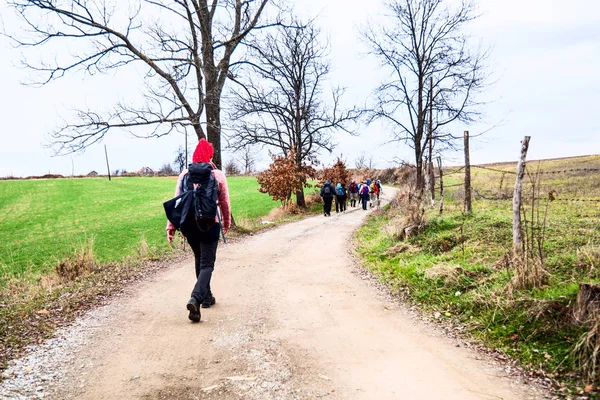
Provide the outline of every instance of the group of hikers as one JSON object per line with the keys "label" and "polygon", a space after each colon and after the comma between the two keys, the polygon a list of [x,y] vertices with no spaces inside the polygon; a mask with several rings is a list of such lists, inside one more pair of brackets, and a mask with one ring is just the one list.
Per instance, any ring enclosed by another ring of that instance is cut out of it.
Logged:
{"label": "group of hikers", "polygon": [[353,179],[347,188],[343,183],[339,183],[335,186],[328,180],[324,183],[319,194],[323,198],[324,206],[324,216],[331,216],[332,203],[335,202],[336,213],[345,212],[347,208],[346,204],[349,198],[350,207],[357,207],[357,199],[360,199],[363,210],[367,210],[367,202],[371,208],[375,205],[379,206],[379,198],[382,189],[380,181],[376,180],[366,179],[357,184]]}

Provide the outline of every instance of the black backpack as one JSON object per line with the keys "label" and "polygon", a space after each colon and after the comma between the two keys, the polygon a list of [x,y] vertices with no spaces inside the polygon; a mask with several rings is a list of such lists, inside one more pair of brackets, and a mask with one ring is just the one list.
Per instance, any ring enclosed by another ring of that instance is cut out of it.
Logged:
{"label": "black backpack", "polygon": [[[212,172],[212,165],[209,163],[193,163],[189,165],[188,173],[182,179],[180,190],[181,195],[164,203],[164,206],[167,217],[173,224],[178,229],[186,236],[193,230],[198,230],[205,232],[211,229],[215,222],[217,216],[218,183]],[[194,189],[194,184],[198,185]]]}
{"label": "black backpack", "polygon": [[331,196],[332,194],[331,185],[329,184],[325,184],[323,187],[323,195],[326,196]]}

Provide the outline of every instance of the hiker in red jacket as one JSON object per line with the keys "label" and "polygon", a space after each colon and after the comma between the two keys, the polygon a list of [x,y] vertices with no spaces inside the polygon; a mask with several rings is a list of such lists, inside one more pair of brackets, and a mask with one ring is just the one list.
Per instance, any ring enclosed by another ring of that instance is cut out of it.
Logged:
{"label": "hiker in red jacket", "polygon": [[353,179],[348,187],[348,191],[350,198],[350,205],[355,208],[358,199],[359,187]]}
{"label": "hiker in red jacket", "polygon": [[[210,163],[212,167],[212,174],[218,184],[218,197],[217,204],[221,211],[221,217],[217,216],[214,222],[206,232],[199,229],[190,229],[186,234],[186,238],[194,253],[195,261],[196,282],[187,305],[190,321],[199,322],[201,317],[200,307],[207,308],[215,304],[216,300],[211,291],[210,284],[215,262],[221,227],[225,234],[230,228],[231,223],[230,202],[226,177],[224,173],[216,168],[212,161],[214,152],[213,145],[204,139],[201,138],[193,154],[192,163]],[[175,191],[175,198],[187,189],[188,170],[184,169],[179,176]],[[166,231],[168,240],[172,242],[176,230],[173,224],[168,220]]]}

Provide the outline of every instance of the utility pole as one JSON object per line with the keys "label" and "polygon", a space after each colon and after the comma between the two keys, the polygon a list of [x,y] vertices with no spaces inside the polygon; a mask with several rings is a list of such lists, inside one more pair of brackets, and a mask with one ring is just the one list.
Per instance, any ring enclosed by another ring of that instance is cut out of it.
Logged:
{"label": "utility pole", "polygon": [[105,144],[104,146],[105,150],[106,163],[107,163],[108,176],[109,182],[111,179],[110,170],[108,157],[107,152],[107,148]]}

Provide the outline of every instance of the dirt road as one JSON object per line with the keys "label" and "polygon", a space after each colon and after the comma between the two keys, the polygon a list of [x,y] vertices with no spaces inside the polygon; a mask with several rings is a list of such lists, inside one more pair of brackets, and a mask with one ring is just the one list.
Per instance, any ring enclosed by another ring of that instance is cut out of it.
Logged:
{"label": "dirt road", "polygon": [[62,348],[55,364],[44,368],[56,372],[50,382],[39,390],[46,398],[67,399],[313,399],[518,399],[543,398],[533,389],[504,376],[499,367],[478,359],[477,355],[409,315],[393,301],[354,271],[357,267],[350,254],[351,235],[368,213],[355,209],[350,212],[327,218],[320,216],[287,225],[220,247],[212,285],[218,304],[202,312],[202,322],[197,324],[189,322],[185,306],[194,281],[192,259],[174,266],[132,289],[130,293],[91,313],[77,325],[76,343],[68,344],[70,333],[64,333],[58,343]]}

